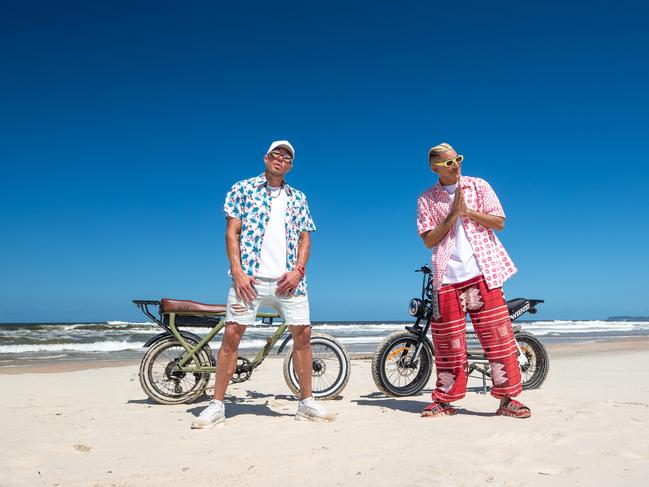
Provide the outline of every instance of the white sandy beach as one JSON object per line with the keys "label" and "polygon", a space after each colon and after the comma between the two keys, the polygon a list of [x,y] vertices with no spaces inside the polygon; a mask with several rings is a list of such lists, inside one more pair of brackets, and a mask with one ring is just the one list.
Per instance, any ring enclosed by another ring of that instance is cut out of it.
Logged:
{"label": "white sandy beach", "polygon": [[268,359],[249,381],[230,388],[226,425],[212,430],[190,431],[190,422],[207,403],[207,399],[184,406],[162,406],[150,403],[140,388],[135,364],[70,371],[66,366],[48,374],[37,368],[0,370],[0,428],[3,445],[0,455],[0,486],[73,486],[270,485],[344,486],[421,485],[568,485],[644,485],[649,477],[649,381],[644,373],[649,367],[649,340],[555,347],[551,349],[551,371],[542,389],[525,392],[521,399],[533,409],[533,417],[526,421],[494,416],[497,400],[472,391],[459,404],[462,413],[454,417],[423,419],[417,414],[429,400],[429,390],[417,397],[394,399],[380,395],[372,382],[368,360],[353,360],[351,379],[341,399],[326,403],[338,416],[338,421],[328,424],[294,421],[295,401],[284,382],[279,359]]}

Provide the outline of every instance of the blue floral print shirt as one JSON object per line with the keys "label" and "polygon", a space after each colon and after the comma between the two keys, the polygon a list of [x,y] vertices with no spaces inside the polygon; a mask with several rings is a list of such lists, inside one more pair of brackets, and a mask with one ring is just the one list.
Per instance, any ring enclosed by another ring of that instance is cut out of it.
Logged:
{"label": "blue floral print shirt", "polygon": [[[259,268],[261,249],[266,227],[270,217],[271,203],[267,188],[268,183],[264,174],[235,183],[225,197],[224,211],[227,217],[237,218],[243,222],[240,237],[241,266],[247,275],[255,276]],[[301,233],[305,231],[314,232],[316,228],[309,211],[306,196],[302,192],[292,188],[285,181],[283,186],[286,192],[287,200],[285,223],[287,247],[286,264],[289,271],[294,270],[297,260],[298,241]],[[305,276],[298,285],[295,291],[296,295],[306,294],[308,289]]]}

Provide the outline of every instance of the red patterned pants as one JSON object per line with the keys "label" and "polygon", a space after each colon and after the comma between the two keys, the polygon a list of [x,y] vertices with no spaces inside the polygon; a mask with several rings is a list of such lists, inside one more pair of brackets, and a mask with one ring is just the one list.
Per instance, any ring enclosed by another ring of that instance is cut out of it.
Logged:
{"label": "red patterned pants", "polygon": [[465,396],[467,380],[466,323],[466,313],[468,312],[481,344],[490,363],[493,387],[491,394],[497,398],[518,396],[522,390],[519,365],[517,359],[517,349],[502,288],[488,289],[484,276],[478,276],[465,282],[446,285],[439,290],[439,298],[440,320],[431,321],[432,338],[434,346],[437,377],[436,388],[432,394],[433,400],[448,402],[459,400]]}

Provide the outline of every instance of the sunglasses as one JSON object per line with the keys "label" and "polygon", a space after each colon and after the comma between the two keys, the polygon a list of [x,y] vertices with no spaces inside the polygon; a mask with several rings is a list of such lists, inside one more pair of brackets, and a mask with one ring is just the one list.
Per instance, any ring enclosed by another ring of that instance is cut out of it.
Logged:
{"label": "sunglasses", "polygon": [[289,163],[292,162],[293,158],[290,154],[282,154],[281,152],[277,151],[271,151],[270,154],[273,158],[278,159],[282,158],[281,159],[285,162]]}
{"label": "sunglasses", "polygon": [[444,167],[449,168],[456,164],[460,166],[464,158],[463,155],[459,155],[454,158],[445,161],[433,163],[431,163],[435,166]]}

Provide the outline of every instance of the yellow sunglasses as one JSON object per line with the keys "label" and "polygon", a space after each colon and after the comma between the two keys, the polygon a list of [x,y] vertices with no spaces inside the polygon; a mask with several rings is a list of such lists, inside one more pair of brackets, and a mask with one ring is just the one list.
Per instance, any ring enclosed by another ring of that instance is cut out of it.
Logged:
{"label": "yellow sunglasses", "polygon": [[462,162],[464,158],[463,155],[459,155],[454,158],[445,161],[434,163],[432,164],[435,166],[451,168],[454,164],[461,165]]}

